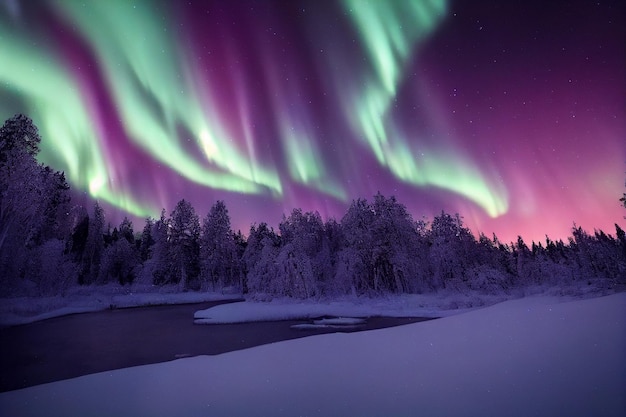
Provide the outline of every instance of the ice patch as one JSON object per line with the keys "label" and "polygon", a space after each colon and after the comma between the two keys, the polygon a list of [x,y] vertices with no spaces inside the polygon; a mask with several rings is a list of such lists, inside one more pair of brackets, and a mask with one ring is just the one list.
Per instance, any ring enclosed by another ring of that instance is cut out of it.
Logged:
{"label": "ice patch", "polygon": [[341,317],[336,317],[332,318],[326,318],[314,321],[314,324],[319,325],[352,325],[363,324],[367,321],[361,318]]}
{"label": "ice patch", "polygon": [[330,329],[334,329],[338,330],[345,329],[354,329],[366,324],[366,319],[361,318],[341,317],[335,317],[333,318],[326,318],[312,321],[314,323],[303,323],[290,326],[291,328],[301,330]]}

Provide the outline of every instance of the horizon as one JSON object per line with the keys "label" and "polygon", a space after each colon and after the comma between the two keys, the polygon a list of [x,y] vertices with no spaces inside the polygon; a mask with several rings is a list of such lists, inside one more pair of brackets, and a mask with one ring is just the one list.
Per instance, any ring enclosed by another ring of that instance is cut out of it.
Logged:
{"label": "horizon", "polygon": [[[450,212],[441,209],[437,212],[416,217],[413,213],[410,213],[414,221],[425,221],[428,227],[431,226],[433,218],[443,213],[453,216],[459,215],[464,227],[468,228],[477,241],[482,234],[493,241],[494,235],[500,243],[510,246],[514,245],[520,236],[527,245],[534,243],[543,246],[547,238],[554,242],[561,241],[568,245],[569,238],[573,238],[572,230],[576,227],[591,235],[600,231],[615,238],[616,234],[615,224],[624,230],[626,223],[615,222],[611,228],[605,229],[595,227],[589,228],[575,222],[571,224],[568,234],[562,237],[557,237],[544,234],[539,239],[529,239],[521,233],[517,233],[509,239],[505,239],[495,233],[489,233],[479,230],[475,230],[468,224],[462,213]],[[339,217],[326,217],[315,210],[305,210],[300,207],[294,207],[291,211],[278,214],[272,219],[261,219],[248,224],[241,224],[232,216],[230,206],[225,202],[231,222],[231,230],[234,234],[239,232],[247,239],[252,226],[257,226],[262,223],[266,224],[280,236],[279,226],[284,217],[289,217],[294,210],[301,209],[303,213],[310,212],[319,214],[325,224],[332,219],[339,223],[350,207],[349,203]],[[117,210],[105,202],[97,201],[104,211],[105,217],[105,224],[112,229],[118,227],[124,218],[128,218],[132,223],[135,235],[140,234],[146,222],[146,217],[142,218]],[[96,201],[90,198],[86,199],[87,205],[80,203],[87,211],[90,217],[93,213],[93,205]],[[214,200],[208,207],[206,212],[199,212],[194,205],[201,225],[212,205],[218,201]],[[386,198],[395,197],[400,204],[406,206],[401,199],[394,195],[388,195],[381,193]],[[172,214],[173,208],[164,208],[167,218]],[[365,200],[369,203],[372,202],[374,195],[367,197],[358,197]],[[148,216],[154,220],[159,220],[161,210],[158,215]],[[182,197],[186,201],[191,202],[188,198]],[[112,209],[113,216],[110,215]]]}

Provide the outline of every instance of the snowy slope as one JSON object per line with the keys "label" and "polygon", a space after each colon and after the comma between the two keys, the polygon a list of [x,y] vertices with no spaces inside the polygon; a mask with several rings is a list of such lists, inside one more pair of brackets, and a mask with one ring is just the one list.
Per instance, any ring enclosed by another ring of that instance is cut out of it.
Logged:
{"label": "snowy slope", "polygon": [[330,334],[278,343],[212,357],[204,356],[92,375],[7,393],[0,394],[0,415],[118,416],[517,416],[625,416],[626,409],[626,293],[599,298],[561,303],[549,298],[525,298],[450,317],[406,326],[353,334]]}

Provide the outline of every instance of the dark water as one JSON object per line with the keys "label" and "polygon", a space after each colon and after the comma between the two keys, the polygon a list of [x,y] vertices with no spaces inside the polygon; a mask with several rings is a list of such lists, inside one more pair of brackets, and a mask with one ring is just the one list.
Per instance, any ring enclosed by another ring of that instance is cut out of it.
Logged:
{"label": "dark water", "polygon": [[208,308],[224,302],[205,303],[168,306],[158,306],[115,310],[74,315],[50,319],[30,324],[0,329],[0,392],[7,391],[114,369],[162,362],[188,356],[213,355],[275,342],[326,333],[361,331],[401,325],[427,320],[423,318],[369,318],[365,324],[354,328],[297,330],[289,326],[309,322],[304,320],[212,325],[193,325],[193,315],[195,311]]}

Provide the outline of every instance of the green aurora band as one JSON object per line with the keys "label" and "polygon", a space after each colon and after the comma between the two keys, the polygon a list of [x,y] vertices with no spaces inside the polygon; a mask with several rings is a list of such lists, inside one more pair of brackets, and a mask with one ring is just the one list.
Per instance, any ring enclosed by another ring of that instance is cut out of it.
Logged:
{"label": "green aurora band", "polygon": [[[286,85],[269,64],[260,70],[272,94],[273,130],[278,137],[287,173],[283,175],[266,152],[260,152],[264,138],[258,136],[251,122],[255,110],[244,103],[246,92],[233,91],[238,106],[239,126],[232,126],[234,118],[227,118],[207,79],[203,79],[193,49],[179,33],[175,18],[156,13],[153,2],[112,0],[83,2],[58,0],[49,3],[57,18],[81,37],[95,57],[127,140],[160,163],[187,180],[208,188],[236,193],[258,194],[281,198],[291,181],[344,202],[350,199],[349,193],[332,174],[317,141],[314,124],[296,87]],[[393,103],[402,84],[408,62],[435,31],[446,15],[446,0],[416,0],[396,1],[344,0],[342,4],[359,36],[359,45],[370,65],[362,69],[351,66],[340,50],[331,51],[322,62],[339,102],[344,121],[354,131],[353,146],[367,146],[379,164],[403,182],[420,187],[436,187],[461,195],[480,206],[492,217],[506,213],[508,205],[506,192],[500,184],[490,184],[477,166],[445,144],[416,152],[417,134],[405,132],[393,121]],[[0,20],[0,96],[13,94],[21,97],[24,109],[38,124],[43,136],[41,161],[66,172],[72,185],[136,216],[156,215],[160,207],[156,201],[137,201],[114,170],[115,156],[107,147],[106,126],[99,129],[93,121],[97,100],[79,80],[76,72],[52,52],[63,47],[39,37],[17,18],[12,20],[2,16]]]}
{"label": "green aurora band", "polygon": [[[353,125],[366,141],[379,163],[387,167],[400,180],[419,186],[435,186],[462,195],[478,204],[493,218],[503,214],[508,210],[507,196],[503,187],[489,184],[478,168],[459,155],[455,154],[450,146],[439,149],[435,148],[419,152],[428,154],[428,158],[420,158],[405,138],[413,135],[403,134],[399,128],[392,124],[391,105],[395,99],[405,66],[412,55],[436,28],[445,15],[447,8],[447,0],[431,0],[388,2],[372,0],[344,0],[344,6],[361,36],[361,42],[370,58],[374,74],[367,74],[359,84],[354,85],[353,77],[345,76],[338,81],[337,85],[352,85],[343,100],[346,117],[351,118]],[[416,142],[412,136],[412,143]]]}
{"label": "green aurora band", "polygon": [[150,208],[135,201],[132,196],[115,193],[110,186],[107,165],[103,158],[97,134],[94,130],[82,96],[79,87],[59,62],[39,48],[8,32],[3,30],[4,25],[0,25],[0,63],[0,79],[7,91],[26,97],[24,111],[38,121],[40,131],[45,139],[41,145],[41,158],[43,162],[64,170],[69,181],[82,189],[87,189],[91,195],[129,212],[139,215],[147,215],[153,212]]}
{"label": "green aurora band", "polygon": [[[201,102],[189,70],[184,69],[185,57],[176,51],[175,31],[161,28],[158,16],[154,15],[149,3],[114,1],[87,3],[88,7],[74,2],[57,1],[59,8],[81,31],[94,47],[103,65],[108,83],[113,92],[130,137],[157,159],[190,180],[212,188],[248,193],[260,192],[266,187],[280,194],[281,186],[276,173],[269,169],[257,166],[230,143],[230,137],[219,121],[211,117],[217,105],[211,102]],[[217,172],[198,163],[179,146],[176,129],[179,122],[193,133],[207,160],[223,172]],[[159,111],[152,111],[155,102]]]}

